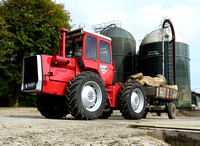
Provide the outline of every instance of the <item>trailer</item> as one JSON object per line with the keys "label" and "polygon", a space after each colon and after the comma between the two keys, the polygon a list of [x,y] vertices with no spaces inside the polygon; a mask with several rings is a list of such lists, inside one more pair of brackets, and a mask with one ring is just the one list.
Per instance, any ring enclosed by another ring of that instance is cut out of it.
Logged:
{"label": "trailer", "polygon": [[178,100],[179,94],[178,90],[173,89],[168,87],[162,86],[164,87],[145,86],[145,90],[147,98],[147,104],[145,112],[143,116],[144,119],[146,117],[148,112],[155,112],[159,115],[163,112],[169,113],[168,114],[169,119],[175,119],[176,115],[176,106],[174,102]]}

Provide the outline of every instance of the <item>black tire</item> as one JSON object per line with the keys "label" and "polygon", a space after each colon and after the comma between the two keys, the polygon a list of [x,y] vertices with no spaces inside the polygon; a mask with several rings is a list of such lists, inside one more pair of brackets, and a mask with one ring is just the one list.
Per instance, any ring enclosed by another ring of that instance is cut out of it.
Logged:
{"label": "black tire", "polygon": [[104,110],[101,116],[99,116],[99,119],[109,119],[107,118],[111,117],[112,113],[113,113],[113,109],[109,108],[108,108],[104,109]]}
{"label": "black tire", "polygon": [[146,107],[146,98],[143,86],[138,82],[132,79],[129,79],[125,84],[123,87],[122,91],[122,95],[120,97],[120,110],[122,114],[123,117],[127,119],[140,119],[143,115],[145,111]]}
{"label": "black tire", "polygon": [[102,78],[100,78],[100,76],[93,72],[85,71],[87,72],[82,72],[78,75],[70,82],[70,86],[66,88],[68,93],[66,95],[70,110],[72,116],[73,116],[77,119],[85,119],[89,120],[96,119],[102,114],[106,105],[107,97],[107,93],[105,88],[105,84],[103,82]]}
{"label": "black tire", "polygon": [[172,102],[170,102],[169,104],[168,102],[167,111],[169,119],[175,119],[176,117],[176,105]]}
{"label": "black tire", "polygon": [[41,115],[45,116],[46,118],[55,119],[61,119],[62,117],[66,117],[67,114],[69,114],[68,107],[67,109],[66,101],[65,97],[49,95],[45,95],[43,96],[39,96],[37,99],[37,108],[39,112],[40,110]]}
{"label": "black tire", "polygon": [[141,118],[146,118],[148,113],[148,112],[145,111]]}

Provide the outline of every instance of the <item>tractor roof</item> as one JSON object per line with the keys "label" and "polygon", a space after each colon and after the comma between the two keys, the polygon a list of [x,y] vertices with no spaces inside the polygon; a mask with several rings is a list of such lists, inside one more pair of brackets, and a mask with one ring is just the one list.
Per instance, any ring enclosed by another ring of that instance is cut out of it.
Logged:
{"label": "tractor roof", "polygon": [[84,33],[85,32],[98,36],[111,41],[112,39],[109,37],[102,35],[101,34],[90,31],[84,28],[79,28],[81,29],[78,29],[71,31],[66,34],[68,39],[69,38],[72,37],[70,36],[74,37],[78,36]]}

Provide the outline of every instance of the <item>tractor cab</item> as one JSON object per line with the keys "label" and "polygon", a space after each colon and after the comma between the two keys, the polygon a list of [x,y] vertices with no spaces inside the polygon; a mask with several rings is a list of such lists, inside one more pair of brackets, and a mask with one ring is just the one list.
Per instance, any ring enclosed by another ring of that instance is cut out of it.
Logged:
{"label": "tractor cab", "polygon": [[110,38],[81,28],[70,32],[69,33],[67,29],[61,29],[61,36],[59,42],[59,47],[58,56],[54,55],[52,61],[53,59],[53,65],[65,68],[67,68],[70,66],[70,62],[76,62],[76,67],[75,71],[76,71],[74,76],[83,71],[92,71],[100,75],[104,82],[104,83],[108,84],[112,84],[114,74],[114,70],[112,58],[111,40]]}

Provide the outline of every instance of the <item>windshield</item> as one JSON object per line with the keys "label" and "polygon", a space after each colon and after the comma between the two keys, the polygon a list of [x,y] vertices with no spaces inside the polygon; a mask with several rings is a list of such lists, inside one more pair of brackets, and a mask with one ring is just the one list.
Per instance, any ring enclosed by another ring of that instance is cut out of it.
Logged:
{"label": "windshield", "polygon": [[77,41],[76,39],[71,39],[66,41],[65,52],[65,56],[68,58],[76,57],[80,57],[82,54],[82,40]]}

